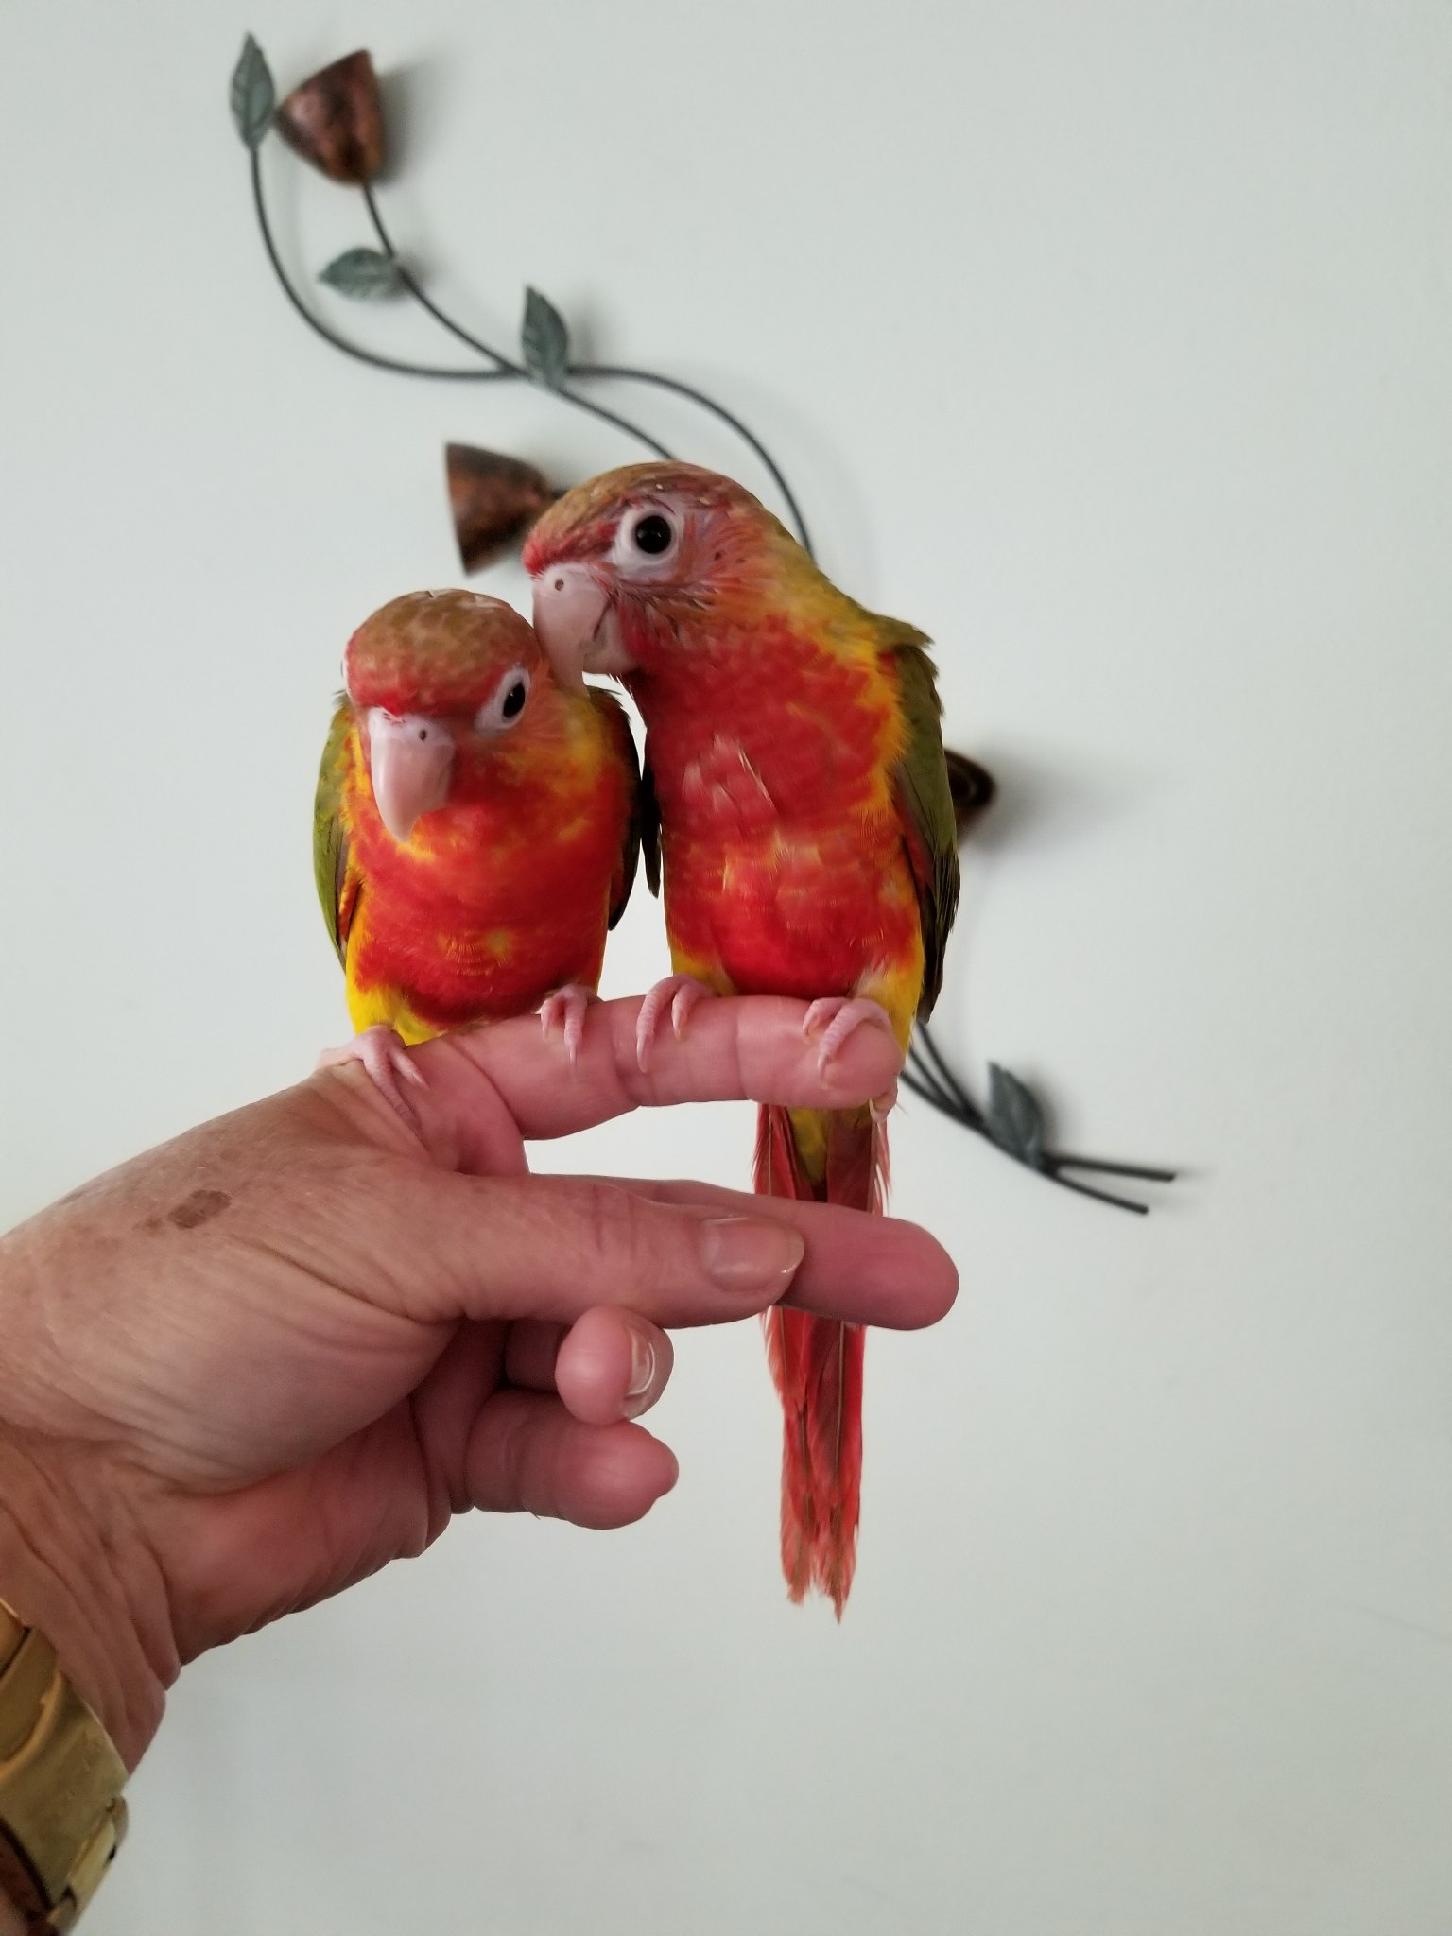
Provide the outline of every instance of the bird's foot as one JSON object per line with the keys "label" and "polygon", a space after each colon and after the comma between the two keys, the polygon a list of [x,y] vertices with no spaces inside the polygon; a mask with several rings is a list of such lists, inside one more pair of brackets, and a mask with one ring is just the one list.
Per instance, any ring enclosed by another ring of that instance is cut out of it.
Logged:
{"label": "bird's foot", "polygon": [[683,1036],[690,1014],[702,1000],[712,997],[715,991],[694,977],[682,974],[675,974],[658,981],[646,994],[639,1011],[636,1028],[636,1053],[638,1066],[642,1073],[648,1070],[655,1039],[668,1009],[670,1015],[672,1031],[678,1041]]}
{"label": "bird's foot", "polygon": [[594,991],[581,984],[563,985],[547,997],[538,1011],[544,1034],[547,1038],[557,1031],[561,1034],[568,1059],[573,1068],[578,1062],[586,1014],[590,1005],[596,998]]}
{"label": "bird's foot", "polygon": [[862,997],[831,996],[817,999],[810,1004],[803,1021],[802,1030],[805,1039],[820,1037],[819,1056],[819,1071],[823,1073],[851,1036],[861,1026],[878,1026],[896,1040],[892,1022],[885,1009],[878,1002]]}
{"label": "bird's foot", "polygon": [[417,1114],[403,1092],[403,1084],[426,1088],[426,1079],[412,1060],[402,1039],[394,1029],[385,1025],[375,1025],[362,1031],[346,1044],[324,1050],[318,1060],[317,1068],[359,1063],[411,1132],[417,1133],[420,1127]]}

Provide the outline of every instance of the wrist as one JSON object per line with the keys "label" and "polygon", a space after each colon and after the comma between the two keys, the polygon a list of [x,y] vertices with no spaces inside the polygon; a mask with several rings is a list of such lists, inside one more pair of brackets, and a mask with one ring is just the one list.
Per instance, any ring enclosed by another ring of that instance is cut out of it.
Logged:
{"label": "wrist", "polygon": [[71,1686],[98,1718],[128,1769],[133,1769],[160,1722],[166,1685],[175,1674],[175,1655],[168,1647],[164,1621],[147,1615],[137,1575],[146,1570],[123,1556],[122,1545],[104,1531],[105,1521],[92,1511],[73,1477],[56,1463],[33,1455],[0,1431],[0,1594],[24,1625],[35,1629],[49,1641]]}

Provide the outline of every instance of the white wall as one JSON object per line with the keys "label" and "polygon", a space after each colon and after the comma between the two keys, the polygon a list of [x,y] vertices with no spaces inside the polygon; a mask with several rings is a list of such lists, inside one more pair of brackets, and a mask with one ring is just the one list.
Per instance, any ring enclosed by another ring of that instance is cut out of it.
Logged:
{"label": "white wall", "polygon": [[[438,463],[450,435],[522,451],[573,477],[628,454],[612,437],[528,395],[410,385],[351,367],[305,337],[265,275],[224,96],[245,26],[287,82],[363,40],[404,82],[415,117],[388,210],[443,296],[507,337],[527,278],[588,324],[592,348],[699,378],[774,441],[843,584],[938,636],[951,732],[999,771],[1004,802],[971,859],[940,1031],[976,1074],[989,1054],[1050,1085],[1071,1145],[1184,1161],[1194,1172],[1147,1225],[1081,1204],[909,1109],[897,1128],[897,1203],[953,1245],[966,1295],[939,1335],[872,1343],[862,1570],[846,1624],[783,1604],[773,1566],[775,1424],[755,1330],[687,1338],[661,1424],[683,1455],[683,1483],[642,1529],[604,1539],[530,1521],[462,1524],[426,1560],[190,1670],[134,1789],[135,1836],[95,1915],[96,1936],[434,1929],[444,1936],[964,1930],[995,1936],[1445,1936],[1452,1910],[1452,1286],[1449,1282],[1449,619],[1452,615],[1452,16],[1443,0],[1246,4],[815,0],[501,6],[12,0],[0,12],[3,943],[4,1221],[144,1143],[295,1076],[345,1020],[312,897],[306,840],[315,757],[345,632],[387,594],[456,577]],[[728,1108],[616,1127],[540,1161],[744,1176],[749,1120]],[[267,163],[289,259],[313,267],[363,233],[361,210],[272,151]],[[606,968],[609,989],[639,988],[663,962],[656,910],[638,905]],[[380,344],[447,353],[423,318],[339,310]],[[732,444],[701,433],[690,454],[736,465]]]}

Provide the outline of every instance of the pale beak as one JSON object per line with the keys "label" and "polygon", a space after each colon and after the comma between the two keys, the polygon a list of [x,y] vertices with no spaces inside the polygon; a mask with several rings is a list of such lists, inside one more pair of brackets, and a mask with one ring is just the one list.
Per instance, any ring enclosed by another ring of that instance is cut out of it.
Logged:
{"label": "pale beak", "polygon": [[369,766],[374,798],[384,825],[395,841],[406,844],[418,819],[442,806],[446,800],[455,750],[454,738],[442,721],[423,715],[395,715],[378,706],[368,712]]}
{"label": "pale beak", "polygon": [[533,578],[533,623],[541,644],[561,685],[572,689],[583,685],[583,671],[614,673],[629,670],[632,663],[621,648],[618,626],[608,591],[588,565],[576,562],[549,566]]}

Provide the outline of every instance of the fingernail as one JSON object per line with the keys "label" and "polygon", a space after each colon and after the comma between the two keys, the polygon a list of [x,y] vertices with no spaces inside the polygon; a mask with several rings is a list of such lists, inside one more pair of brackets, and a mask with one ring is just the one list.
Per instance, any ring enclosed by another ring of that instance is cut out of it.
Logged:
{"label": "fingernail", "polygon": [[628,1400],[639,1399],[647,1393],[654,1378],[656,1366],[656,1356],[654,1346],[648,1337],[632,1330],[631,1337],[631,1350],[630,1381],[626,1395]]}
{"label": "fingernail", "polygon": [[781,1294],[803,1259],[805,1244],[801,1233],[790,1225],[764,1219],[733,1217],[706,1221],[703,1227],[702,1252],[706,1270],[724,1288],[739,1292],[761,1292],[773,1298]]}

